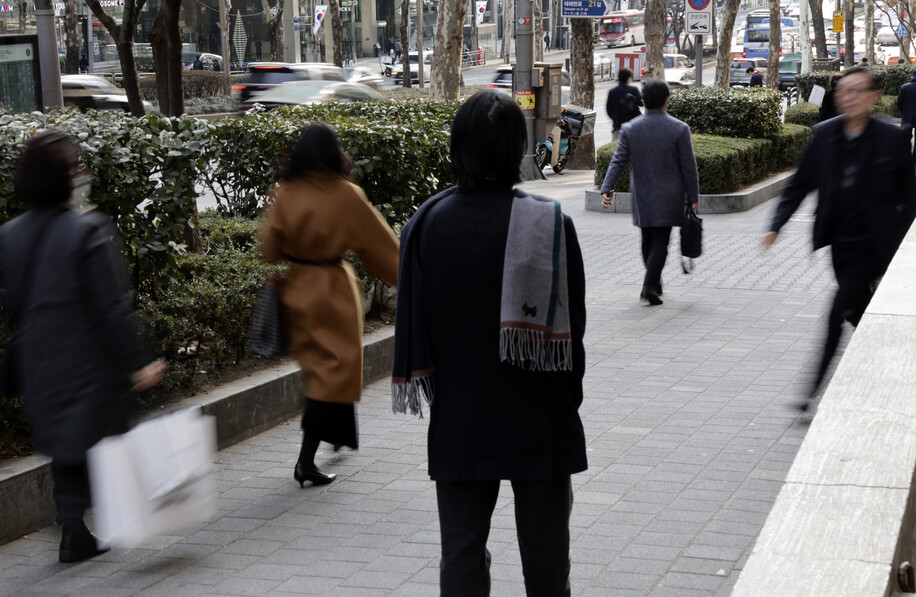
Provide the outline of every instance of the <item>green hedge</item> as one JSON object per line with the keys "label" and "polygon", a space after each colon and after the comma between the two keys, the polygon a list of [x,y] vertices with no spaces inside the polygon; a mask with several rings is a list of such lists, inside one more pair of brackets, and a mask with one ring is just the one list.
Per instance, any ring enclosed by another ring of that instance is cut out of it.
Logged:
{"label": "green hedge", "polygon": [[[900,87],[909,81],[916,69],[916,65],[908,64],[900,65],[876,65],[867,68],[875,77],[877,86],[885,95],[892,96],[898,95]],[[799,74],[796,79],[801,99],[805,99],[809,97],[812,87],[816,84],[829,89],[829,80],[832,75],[841,73],[825,72],[812,72],[805,74]]]}
{"label": "green hedge", "polygon": [[[227,95],[226,77],[223,73],[208,71],[182,71],[184,98],[196,98],[223,95]],[[151,101],[157,99],[156,75],[144,77],[139,79],[140,94],[143,99]]]}
{"label": "green hedge", "polygon": [[771,138],[778,135],[782,121],[781,112],[781,93],[758,87],[754,88],[742,87],[712,88],[684,88],[673,91],[670,99],[668,113],[672,116],[687,123],[693,133],[754,139],[759,138]]}
{"label": "green hedge", "polygon": [[[768,173],[793,165],[810,137],[810,128],[787,123],[773,139],[747,139],[699,134],[691,135],[697,162],[701,194],[718,194],[732,192],[763,179]],[[616,141],[598,148],[594,184],[600,188],[616,147]],[[629,192],[629,164],[615,186],[615,191]]]}
{"label": "green hedge", "polygon": [[452,174],[448,155],[449,129],[459,102],[442,103],[411,100],[394,102],[369,102],[284,108],[211,123],[204,158],[212,167],[204,173],[204,179],[217,199],[220,211],[227,214],[248,217],[256,216],[266,200],[284,156],[300,131],[311,122],[322,121],[334,126],[340,135],[345,150],[354,161],[353,177],[392,226],[397,227],[405,223],[416,208],[417,199],[431,196],[452,184]]}
{"label": "green hedge", "polygon": [[785,113],[785,122],[789,124],[801,125],[803,126],[812,127],[820,121],[819,106],[806,102],[802,102],[788,108]]}

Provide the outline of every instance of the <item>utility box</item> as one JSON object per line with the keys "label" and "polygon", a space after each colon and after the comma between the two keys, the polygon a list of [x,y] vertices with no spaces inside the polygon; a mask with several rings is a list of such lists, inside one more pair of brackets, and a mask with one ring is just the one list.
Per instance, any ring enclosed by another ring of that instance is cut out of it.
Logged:
{"label": "utility box", "polygon": [[535,92],[535,142],[546,140],[549,131],[560,117],[562,105],[561,73],[563,64],[558,63],[535,62],[532,69],[532,86]]}
{"label": "utility box", "polygon": [[838,72],[841,60],[835,57],[834,59],[814,59],[812,65],[812,71],[817,72]]}

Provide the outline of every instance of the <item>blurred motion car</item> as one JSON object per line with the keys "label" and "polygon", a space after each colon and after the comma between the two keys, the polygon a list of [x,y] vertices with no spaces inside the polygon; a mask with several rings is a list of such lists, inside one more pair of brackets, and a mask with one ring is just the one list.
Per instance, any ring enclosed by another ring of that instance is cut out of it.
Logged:
{"label": "blurred motion car", "polygon": [[186,70],[193,70],[195,62],[199,59],[201,68],[199,70],[223,71],[223,61],[222,57],[216,54],[201,52],[184,52],[182,55],[182,61]]}
{"label": "blurred motion car", "polygon": [[694,85],[695,77],[694,65],[684,54],[664,54],[663,58],[665,71],[665,80],[671,89],[675,89]]}
{"label": "blurred motion car", "polygon": [[[68,75],[61,75],[61,82],[64,106],[74,106],[85,112],[90,109],[130,112],[128,101],[125,91],[117,87],[107,80],[97,75],[81,74],[72,74]],[[144,108],[148,111],[152,108],[151,102],[143,101]]]}
{"label": "blurred motion car", "polygon": [[878,31],[875,37],[875,43],[882,45],[893,45],[898,43],[894,28],[887,26],[883,26]]}
{"label": "blurred motion car", "polygon": [[796,77],[800,72],[802,56],[800,53],[785,54],[779,61],[778,80],[778,86],[781,91],[796,86]]}
{"label": "blurred motion car", "polygon": [[365,84],[377,90],[381,90],[383,83],[383,79],[375,70],[364,67],[357,66],[355,67],[344,67],[344,71],[348,82]]}
{"label": "blurred motion car", "polygon": [[247,103],[254,94],[265,91],[283,83],[295,81],[306,81],[313,80],[346,82],[347,77],[343,69],[332,64],[320,63],[300,63],[263,62],[249,64],[247,72],[239,84],[233,86],[232,91],[238,98],[240,103]]}
{"label": "blurred motion car", "polygon": [[[410,70],[411,82],[419,83],[419,54],[416,52],[409,52],[408,55]],[[404,68],[403,61],[398,60],[391,67],[391,77],[397,80],[403,80],[404,74]],[[424,81],[430,81],[430,73],[433,56],[432,52],[424,53]]]}
{"label": "blurred motion car", "polygon": [[[508,94],[512,94],[513,66],[511,65],[498,66],[491,82],[487,84],[487,88],[494,88],[503,90]],[[561,82],[561,104],[569,103],[570,91],[570,76],[567,70],[561,70],[560,80]]]}
{"label": "blurred motion car", "polygon": [[366,85],[359,83],[328,81],[311,81],[299,80],[276,85],[269,89],[254,95],[245,102],[240,103],[239,112],[247,112],[257,104],[266,109],[273,109],[281,106],[300,105],[339,102],[380,101],[385,99],[378,91]]}

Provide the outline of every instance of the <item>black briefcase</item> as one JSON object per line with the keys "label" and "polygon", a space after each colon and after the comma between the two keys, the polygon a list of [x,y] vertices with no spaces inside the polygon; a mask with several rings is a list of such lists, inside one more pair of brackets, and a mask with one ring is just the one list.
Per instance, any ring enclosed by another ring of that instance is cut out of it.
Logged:
{"label": "black briefcase", "polygon": [[689,273],[693,268],[692,259],[697,258],[702,255],[702,219],[698,217],[696,213],[689,204],[686,207],[685,216],[680,231],[682,262],[684,273]]}

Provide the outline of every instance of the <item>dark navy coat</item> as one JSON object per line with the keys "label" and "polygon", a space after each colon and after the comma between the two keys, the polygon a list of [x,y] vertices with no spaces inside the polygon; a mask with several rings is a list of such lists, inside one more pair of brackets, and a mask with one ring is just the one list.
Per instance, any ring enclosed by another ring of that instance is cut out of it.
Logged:
{"label": "dark navy coat", "polygon": [[422,221],[419,243],[420,267],[422,271],[421,303],[424,307],[432,360],[435,366],[435,398],[430,407],[430,423],[428,437],[429,473],[433,480],[466,480],[499,479],[525,480],[552,479],[587,469],[584,433],[578,410],[583,398],[585,307],[585,282],[582,258],[572,220],[564,216],[567,257],[568,295],[574,366],[570,372],[529,372],[499,361],[500,302],[503,266],[512,198],[512,192],[458,192],[435,205]]}
{"label": "dark navy coat", "polygon": [[[94,212],[80,215],[60,206],[31,210],[0,227],[0,256],[3,262],[0,280],[8,309],[18,316],[21,352],[19,360],[22,389],[37,449],[62,463],[76,464],[85,461],[85,451],[105,436],[126,431],[129,411],[130,374],[149,362],[131,320],[123,264],[112,239],[116,232],[104,216]],[[31,253],[35,253],[32,289],[27,301],[23,296],[25,269]],[[34,244],[41,226],[51,226],[38,247]]]}

